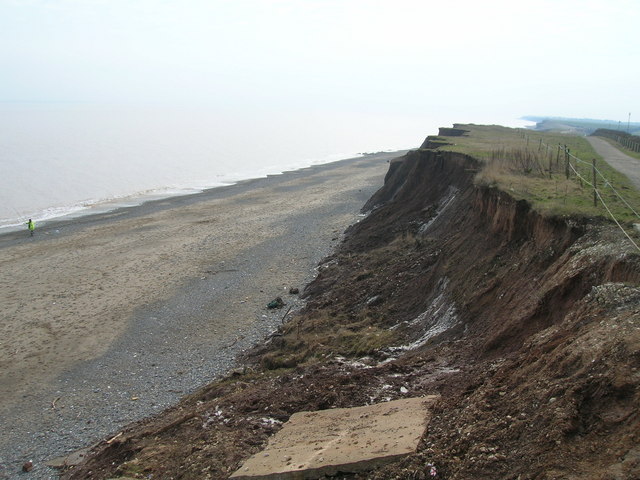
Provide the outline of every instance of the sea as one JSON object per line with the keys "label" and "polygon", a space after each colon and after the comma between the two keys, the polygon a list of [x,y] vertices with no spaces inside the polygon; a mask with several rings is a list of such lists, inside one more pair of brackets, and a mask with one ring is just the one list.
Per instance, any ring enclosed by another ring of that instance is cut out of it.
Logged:
{"label": "sea", "polygon": [[[56,219],[103,212],[159,198],[197,193],[207,189],[375,152],[417,148],[427,135],[437,134],[439,126],[449,126],[456,121],[467,123],[489,123],[471,119],[447,118],[446,114],[400,114],[367,112],[232,110],[189,106],[68,104],[62,103],[0,103],[0,233],[25,228],[24,224],[30,217],[38,224]],[[524,126],[525,122],[514,117],[490,122],[510,126]]]}

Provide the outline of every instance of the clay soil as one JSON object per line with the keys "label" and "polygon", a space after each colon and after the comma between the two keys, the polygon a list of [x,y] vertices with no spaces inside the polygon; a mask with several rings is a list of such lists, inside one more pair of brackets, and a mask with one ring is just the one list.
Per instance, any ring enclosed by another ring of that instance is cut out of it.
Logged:
{"label": "clay soil", "polygon": [[349,229],[340,247],[321,264],[318,277],[305,289],[306,307],[245,358],[245,367],[195,393],[161,415],[130,426],[121,435],[96,445],[88,461],[63,473],[66,479],[128,477],[141,478],[226,478],[262,447],[294,412],[363,405],[411,396],[441,394],[417,452],[393,464],[365,474],[338,474],[339,479],[428,479],[428,464],[435,464],[441,479],[640,479],[640,258],[608,223],[592,219],[544,218],[503,193],[474,186],[473,178],[478,166],[470,157],[418,150],[392,163],[383,188],[367,203],[368,218]]}

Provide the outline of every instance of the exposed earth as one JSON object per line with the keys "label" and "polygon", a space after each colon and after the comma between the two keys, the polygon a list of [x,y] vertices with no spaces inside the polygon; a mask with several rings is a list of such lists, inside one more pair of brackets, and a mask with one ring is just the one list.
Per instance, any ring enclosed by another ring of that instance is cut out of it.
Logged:
{"label": "exposed earth", "polygon": [[429,479],[429,464],[435,464],[440,479],[640,479],[640,254],[605,220],[565,217],[545,218],[499,190],[474,185],[473,178],[480,166],[474,159],[460,154],[418,149],[392,162],[383,187],[366,205],[369,216],[349,229],[336,251],[321,264],[317,278],[305,289],[306,307],[245,358],[246,367],[198,391],[164,413],[135,424],[95,446],[87,461],[64,472],[65,479],[142,478],[227,479],[245,460],[266,446],[267,441],[295,412],[367,405],[407,397],[440,394],[416,453],[390,465],[362,474],[339,473],[337,479]]}

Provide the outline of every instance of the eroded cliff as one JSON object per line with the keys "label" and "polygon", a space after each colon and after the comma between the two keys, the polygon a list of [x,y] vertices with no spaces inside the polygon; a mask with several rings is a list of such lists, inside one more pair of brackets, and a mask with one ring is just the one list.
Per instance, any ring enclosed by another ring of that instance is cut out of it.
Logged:
{"label": "eroded cliff", "polygon": [[132,426],[118,438],[98,445],[89,461],[67,472],[65,478],[107,478],[118,475],[160,478],[227,478],[245,459],[257,451],[291,414],[299,411],[363,405],[402,397],[438,393],[442,396],[418,452],[395,464],[364,475],[343,478],[428,478],[427,463],[436,464],[441,479],[640,478],[640,415],[640,256],[630,250],[619,232],[603,221],[543,216],[504,192],[473,184],[481,165],[470,156],[420,149],[392,162],[383,187],[366,205],[368,216],[348,230],[341,245],[319,268],[317,279],[306,288],[307,306],[250,355],[247,368],[205,388],[162,415]]}

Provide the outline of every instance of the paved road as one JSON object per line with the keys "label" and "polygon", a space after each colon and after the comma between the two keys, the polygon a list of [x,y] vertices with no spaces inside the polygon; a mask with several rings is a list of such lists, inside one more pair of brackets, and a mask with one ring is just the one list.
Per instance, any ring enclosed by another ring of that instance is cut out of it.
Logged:
{"label": "paved road", "polygon": [[637,188],[640,189],[640,161],[623,153],[602,138],[590,136],[586,137],[596,152],[604,158],[610,165],[626,175]]}

